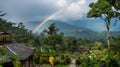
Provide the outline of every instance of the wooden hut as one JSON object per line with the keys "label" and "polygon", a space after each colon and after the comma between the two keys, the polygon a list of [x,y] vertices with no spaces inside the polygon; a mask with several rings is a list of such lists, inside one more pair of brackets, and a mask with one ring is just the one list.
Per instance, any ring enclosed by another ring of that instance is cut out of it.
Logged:
{"label": "wooden hut", "polygon": [[10,34],[6,32],[0,32],[0,45],[1,45],[12,42],[12,34]]}
{"label": "wooden hut", "polygon": [[[8,33],[0,32],[0,36],[1,40],[0,42],[0,46],[5,46],[2,44],[6,44],[7,42],[6,49],[9,56],[14,54],[17,55],[21,54],[22,55],[18,57],[17,60],[21,62],[24,67],[32,67],[31,64],[31,60],[34,50],[33,49],[26,46],[22,44],[16,42],[12,42],[11,38],[12,40],[12,35]],[[9,57],[7,58],[2,61],[3,65],[3,67],[13,67],[12,61]],[[0,53],[0,58],[3,57],[2,53],[1,55]]]}

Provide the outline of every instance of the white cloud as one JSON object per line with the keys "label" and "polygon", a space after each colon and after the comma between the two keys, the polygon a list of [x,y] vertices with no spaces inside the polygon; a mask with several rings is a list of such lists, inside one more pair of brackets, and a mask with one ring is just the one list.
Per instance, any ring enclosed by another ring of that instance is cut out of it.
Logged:
{"label": "white cloud", "polygon": [[57,5],[61,7],[65,7],[67,5],[67,1],[65,0],[57,0]]}
{"label": "white cloud", "polygon": [[84,4],[86,3],[86,0],[79,0],[78,4],[81,4],[79,5]]}
{"label": "white cloud", "polygon": [[0,9],[4,9],[2,10],[7,13],[7,16],[5,18],[12,21],[14,20],[17,21],[17,20],[20,21],[27,21],[38,20],[43,19],[55,12],[61,9],[64,10],[53,19],[57,19],[68,20],[70,19],[73,20],[80,19],[85,16],[85,15],[87,12],[89,8],[88,9],[88,4],[93,1],[97,1],[95,0],[3,0],[1,1],[0,2]]}
{"label": "white cloud", "polygon": [[88,5],[92,2],[96,2],[98,0],[88,0],[90,1],[86,0],[76,0],[74,1],[73,1],[66,6],[68,7],[65,6],[62,12],[56,17],[53,19],[59,19],[57,20],[61,19],[65,21],[70,20],[79,20],[86,16],[86,15],[89,10],[89,9]]}

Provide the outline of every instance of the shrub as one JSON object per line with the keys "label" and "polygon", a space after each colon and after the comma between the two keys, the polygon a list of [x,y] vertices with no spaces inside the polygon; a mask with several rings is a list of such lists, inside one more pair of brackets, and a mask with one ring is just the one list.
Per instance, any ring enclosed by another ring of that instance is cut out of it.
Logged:
{"label": "shrub", "polygon": [[71,63],[71,59],[67,54],[64,60],[64,64],[70,64]]}
{"label": "shrub", "polygon": [[64,65],[72,63],[71,62],[71,60],[69,56],[68,55],[64,56],[66,55],[63,55],[55,57],[55,65],[60,64]]}
{"label": "shrub", "polygon": [[[81,57],[79,58],[81,62],[81,65],[82,67],[100,67],[101,65],[102,67],[114,67],[115,66],[115,67],[120,67],[120,57],[119,57],[119,54],[114,54],[114,52],[111,51],[111,52],[102,52],[103,51],[99,52],[100,54],[92,52],[92,53],[89,54],[83,54],[83,55],[81,55]],[[76,65],[78,63],[79,64],[79,59],[78,62],[76,62]],[[76,61],[77,61],[77,60]]]}
{"label": "shrub", "polygon": [[76,60],[76,64],[79,65],[81,64],[80,58],[79,56]]}

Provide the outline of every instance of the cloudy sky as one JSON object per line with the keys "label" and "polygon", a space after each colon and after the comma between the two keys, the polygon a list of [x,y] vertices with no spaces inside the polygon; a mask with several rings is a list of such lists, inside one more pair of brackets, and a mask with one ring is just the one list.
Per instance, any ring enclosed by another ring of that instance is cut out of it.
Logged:
{"label": "cloudy sky", "polygon": [[[10,21],[17,22],[22,22],[37,21],[41,21],[50,15],[60,10],[62,11],[54,17],[52,19],[56,20],[60,20],[68,22],[73,21],[77,21],[77,20],[89,22],[97,22],[95,23],[89,24],[88,22],[87,27],[99,29],[101,28],[101,31],[105,30],[104,23],[98,23],[100,22],[98,18],[97,20],[95,19],[88,19],[87,20],[86,15],[90,8],[88,6],[91,2],[95,2],[98,0],[0,0],[0,10],[6,12],[7,14],[8,15],[4,16],[5,19]],[[75,25],[81,24],[79,22],[77,23],[71,23]],[[117,26],[115,26],[117,27],[112,29],[115,29],[119,27]],[[91,25],[93,26],[90,26]]]}

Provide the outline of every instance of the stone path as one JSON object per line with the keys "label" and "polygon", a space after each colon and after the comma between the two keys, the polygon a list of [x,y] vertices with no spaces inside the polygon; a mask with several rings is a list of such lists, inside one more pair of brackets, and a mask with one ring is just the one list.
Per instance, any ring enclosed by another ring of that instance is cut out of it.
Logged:
{"label": "stone path", "polygon": [[70,67],[76,67],[76,59],[75,58],[71,58],[71,62]]}

